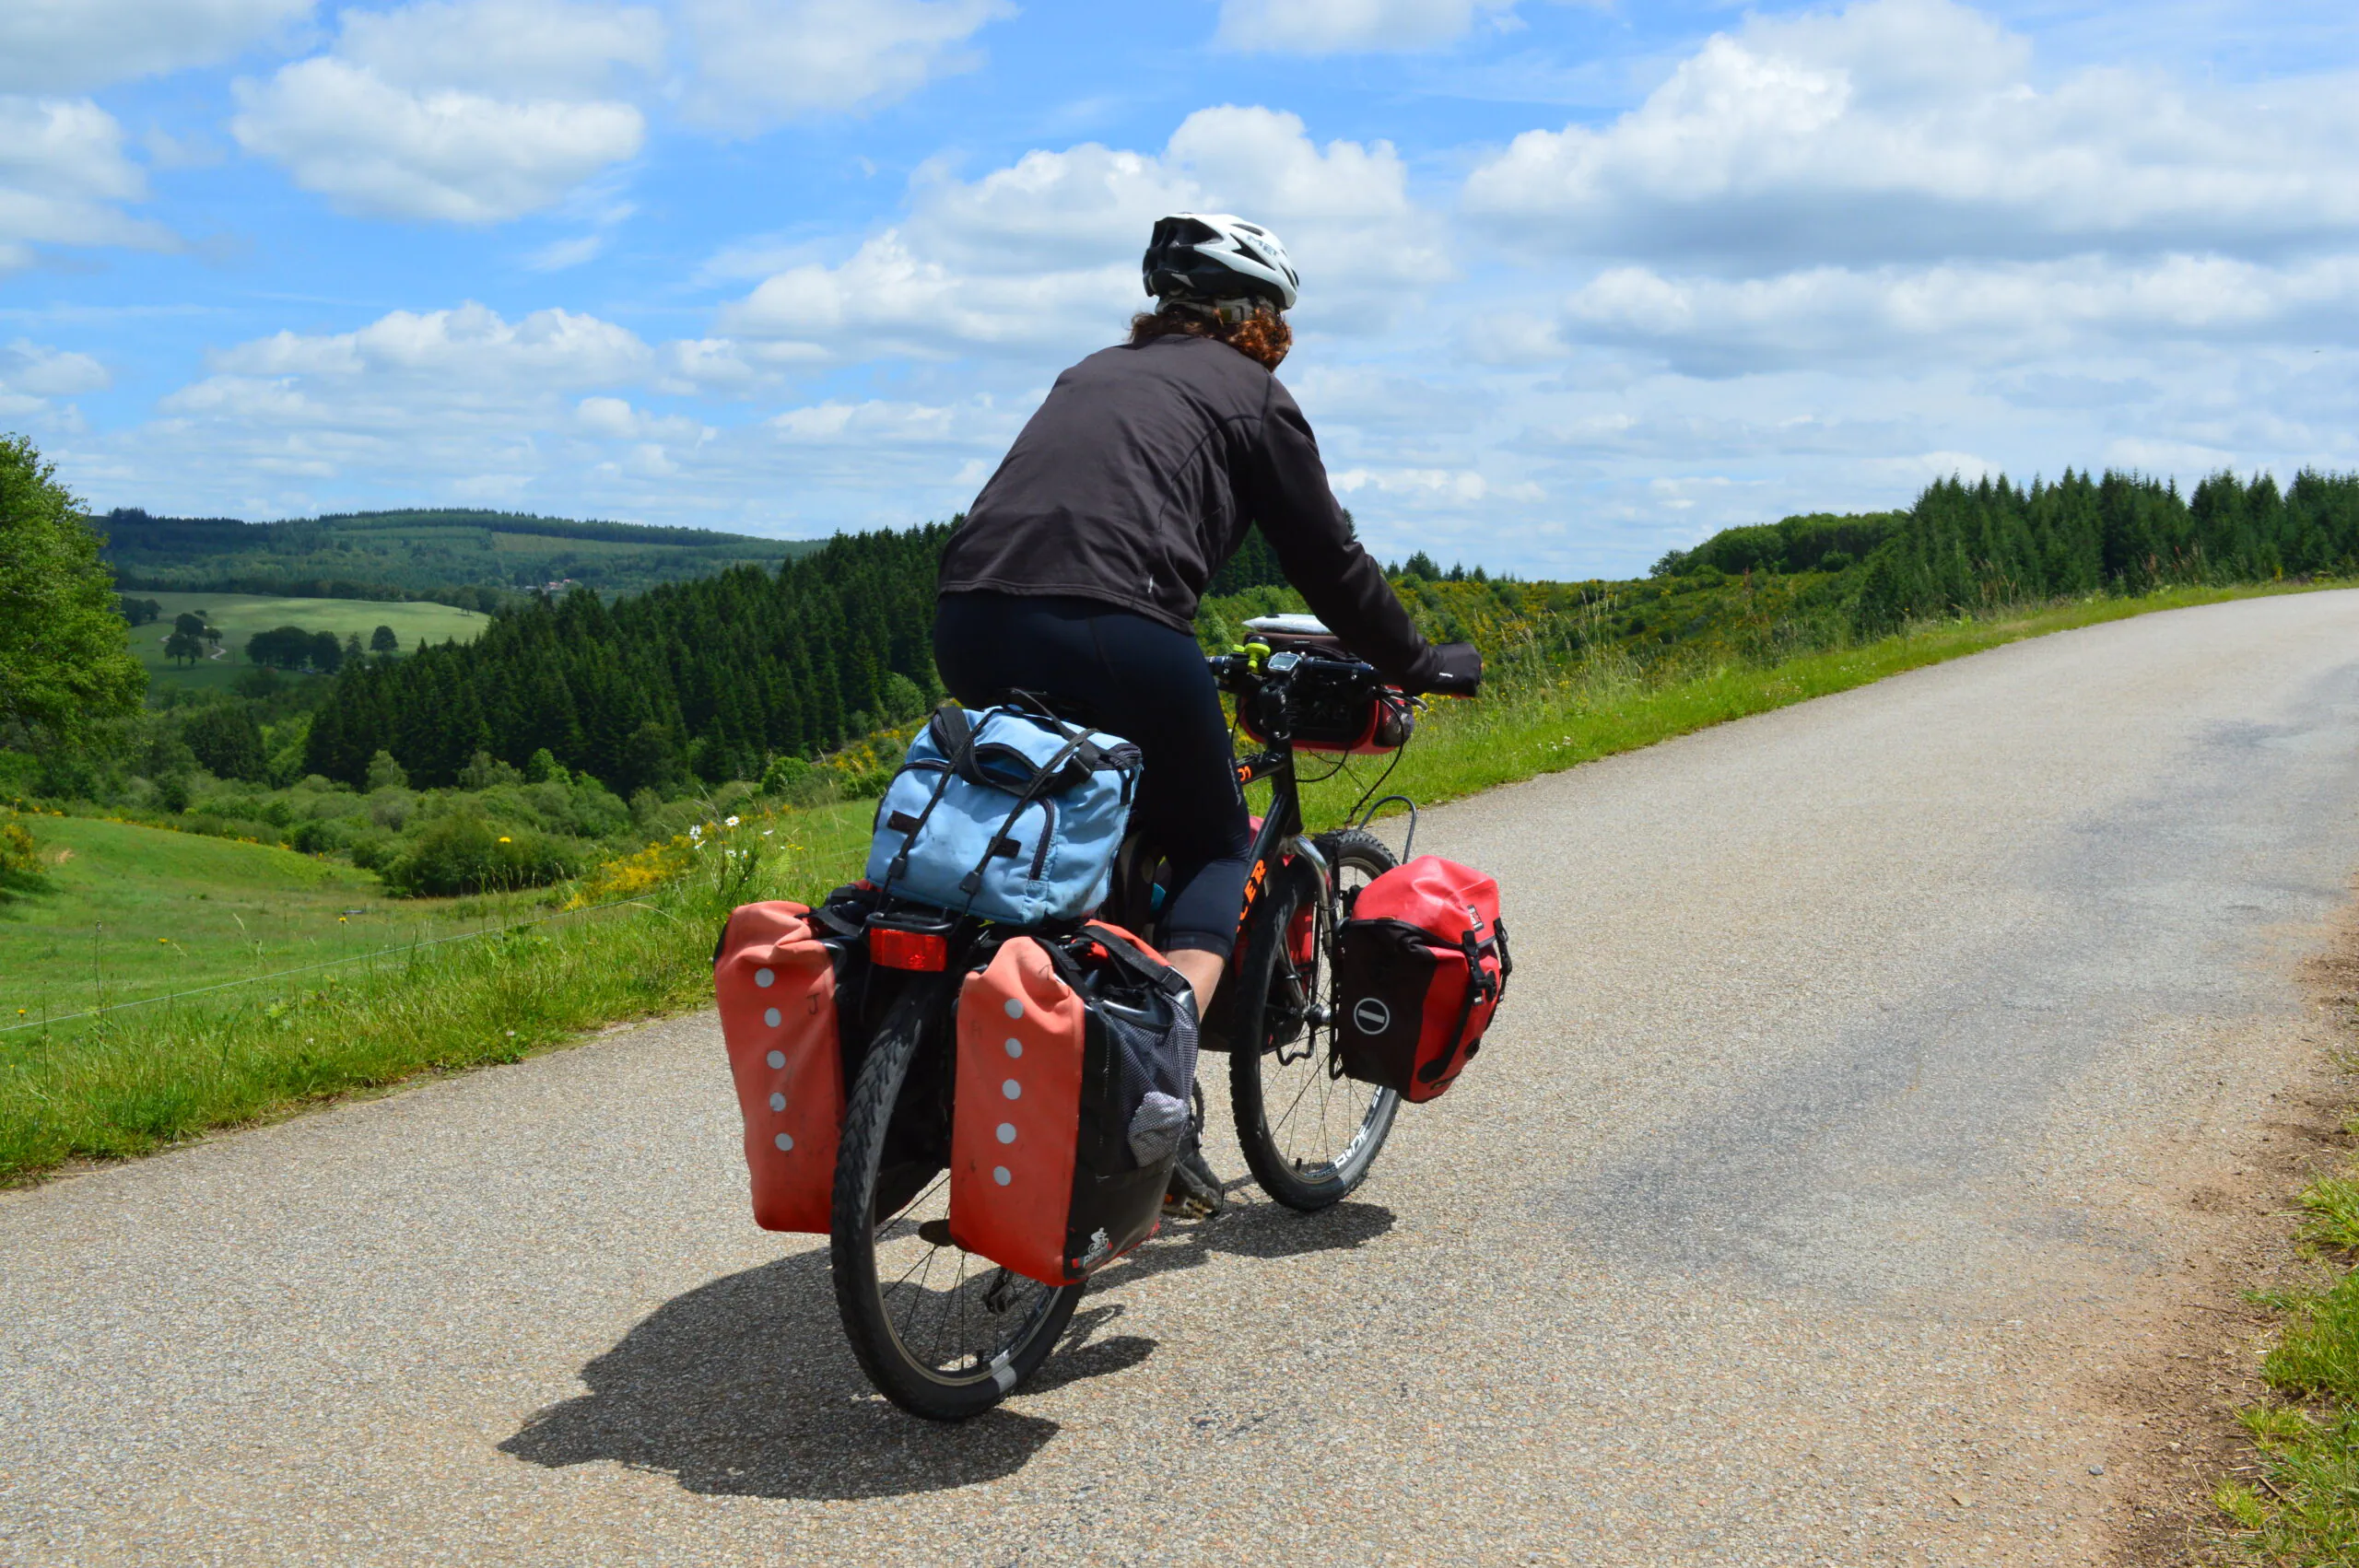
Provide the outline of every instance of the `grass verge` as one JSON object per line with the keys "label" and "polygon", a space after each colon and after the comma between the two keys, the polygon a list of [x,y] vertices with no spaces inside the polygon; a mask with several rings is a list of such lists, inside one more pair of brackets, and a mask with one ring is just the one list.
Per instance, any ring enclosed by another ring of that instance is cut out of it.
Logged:
{"label": "grass verge", "polygon": [[0,890],[0,1024],[59,1016],[111,1003],[335,959],[513,920],[514,895],[460,900],[390,900],[374,876],[342,863],[278,848],[94,818],[42,815],[31,818],[43,870],[38,889]]}
{"label": "grass verge", "polygon": [[[277,1116],[320,1101],[428,1073],[516,1059],[608,1023],[685,1009],[708,1000],[712,941],[729,908],[757,897],[812,896],[858,872],[871,808],[852,802],[762,820],[710,834],[680,874],[623,903],[513,927],[489,938],[410,952],[209,999],[116,1013],[75,1030],[0,1035],[0,1184],[24,1183],[73,1160],[132,1156],[210,1129]],[[1666,676],[1601,660],[1570,672],[1532,670],[1479,703],[1442,705],[1382,788],[1429,802],[1451,799],[2030,637],[2162,610],[2294,590],[2176,590],[2135,599],[2094,599],[1981,620],[1943,623],[1852,649],[1804,653],[1767,666],[1722,668]],[[1314,824],[1338,822],[1381,769],[1366,762],[1307,792]]]}

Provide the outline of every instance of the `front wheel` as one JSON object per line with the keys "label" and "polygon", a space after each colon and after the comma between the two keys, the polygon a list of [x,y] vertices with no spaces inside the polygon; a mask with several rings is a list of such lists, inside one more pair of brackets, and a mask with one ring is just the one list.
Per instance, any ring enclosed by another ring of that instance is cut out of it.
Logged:
{"label": "front wheel", "polygon": [[839,1310],[854,1355],[875,1387],[904,1410],[936,1421],[966,1420],[992,1408],[1045,1361],[1074,1313],[1083,1286],[1049,1287],[968,1253],[951,1242],[948,1230],[948,1158],[955,1043],[951,1025],[955,995],[947,980],[920,986],[891,1007],[863,1062],[844,1119],[832,1199],[831,1263]]}
{"label": "front wheel", "polygon": [[1313,841],[1329,864],[1332,895],[1322,900],[1316,872],[1307,865],[1293,865],[1273,880],[1237,978],[1238,1017],[1249,1015],[1249,999],[1263,999],[1259,1028],[1240,1027],[1230,1054],[1232,1104],[1242,1150],[1256,1181],[1277,1202],[1306,1212],[1322,1210],[1341,1200],[1360,1184],[1391,1129],[1400,1102],[1397,1092],[1335,1076],[1332,957],[1336,929],[1356,891],[1397,863],[1390,849],[1371,834],[1356,829],[1321,836]]}

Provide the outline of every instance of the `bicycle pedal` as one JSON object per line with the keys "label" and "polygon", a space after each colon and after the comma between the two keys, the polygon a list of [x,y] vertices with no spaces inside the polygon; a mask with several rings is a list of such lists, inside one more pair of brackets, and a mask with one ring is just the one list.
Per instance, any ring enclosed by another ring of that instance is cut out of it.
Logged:
{"label": "bicycle pedal", "polygon": [[932,1246],[939,1247],[955,1246],[946,1218],[937,1218],[921,1223],[917,1228],[917,1235],[921,1240]]}

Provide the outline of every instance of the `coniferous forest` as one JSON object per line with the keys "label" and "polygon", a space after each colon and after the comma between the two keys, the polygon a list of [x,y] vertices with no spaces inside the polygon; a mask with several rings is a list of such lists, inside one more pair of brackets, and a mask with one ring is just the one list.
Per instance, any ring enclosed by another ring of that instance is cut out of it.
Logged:
{"label": "coniferous forest", "polygon": [[605,603],[585,590],[503,615],[476,640],[346,670],[313,722],[306,747],[307,771],[359,786],[376,752],[387,752],[417,785],[450,785],[478,750],[520,764],[543,748],[569,771],[591,774],[622,794],[693,777],[709,781],[759,777],[768,756],[817,754],[886,722],[914,716],[939,692],[930,646],[935,567],[949,524],[839,537],[826,548],[771,572],[747,566]]}
{"label": "coniferous forest", "polygon": [[[311,726],[306,770],[359,787],[376,753],[386,752],[422,787],[452,783],[478,752],[519,766],[538,751],[626,794],[642,787],[759,777],[769,757],[817,755],[879,726],[911,717],[940,694],[929,643],[935,565],[951,523],[844,537],[773,572],[748,566],[606,603],[585,591],[507,614],[477,641],[346,669]],[[1906,513],[1803,517],[1725,532],[1658,563],[1655,577],[1811,573],[1818,578],[1799,607],[1834,613],[1860,636],[1878,635],[1910,619],[2078,594],[2359,572],[2359,476],[2303,473],[2282,491],[2272,477],[2212,476],[2184,497],[2171,483],[2113,472],[2099,478],[2069,471],[2055,483],[1950,479],[1930,486]],[[1231,593],[1275,580],[1273,556],[1256,535],[1212,587]]]}
{"label": "coniferous forest", "polygon": [[2299,474],[2284,491],[2266,474],[2248,482],[2224,473],[2202,481],[2184,498],[2174,484],[2110,471],[2099,478],[2069,471],[2057,482],[2021,487],[1987,478],[1971,485],[1954,478],[1928,486],[1886,540],[1865,558],[1855,591],[1855,621],[1860,632],[1880,634],[1913,617],[2094,592],[2138,593],[2166,585],[2265,581],[2283,577],[2341,576],[2359,571],[2359,474]]}

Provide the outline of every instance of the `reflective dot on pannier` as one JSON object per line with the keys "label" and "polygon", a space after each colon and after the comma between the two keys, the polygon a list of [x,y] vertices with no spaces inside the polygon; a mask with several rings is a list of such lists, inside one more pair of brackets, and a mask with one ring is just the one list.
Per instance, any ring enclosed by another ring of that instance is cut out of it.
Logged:
{"label": "reflective dot on pannier", "polygon": [[1016,1080],[1009,1079],[1003,1082],[1003,1094],[1010,1100],[1019,1099],[1021,1093],[1021,1085]]}
{"label": "reflective dot on pannier", "polygon": [[1004,1166],[994,1166],[992,1174],[995,1181],[998,1185],[1006,1186],[1010,1184],[1012,1176],[1008,1168]]}
{"label": "reflective dot on pannier", "polygon": [[1011,1144],[1016,1138],[1016,1129],[1012,1123],[1001,1123],[996,1129],[997,1140],[1003,1144]]}
{"label": "reflective dot on pannier", "polygon": [[791,1152],[793,1147],[793,1140],[790,1134],[782,1132],[776,1135],[774,1141],[777,1148],[781,1152]]}
{"label": "reflective dot on pannier", "polygon": [[1010,1059],[1019,1059],[1023,1053],[1023,1047],[1019,1039],[1011,1036],[1004,1043],[1005,1052]]}
{"label": "reflective dot on pannier", "polygon": [[781,1020],[781,1013],[778,1008],[767,1009],[764,1017],[765,1024],[774,1028],[780,1026]]}
{"label": "reflective dot on pannier", "polygon": [[769,1066],[773,1069],[781,1069],[785,1066],[786,1060],[783,1051],[774,1050],[768,1053],[766,1059]]}
{"label": "reflective dot on pannier", "polygon": [[1024,1014],[1023,1002],[1018,999],[1010,998],[1004,1004],[1005,1014],[1012,1019],[1020,1019]]}
{"label": "reflective dot on pannier", "polygon": [[769,968],[765,967],[757,970],[755,977],[757,987],[768,989],[774,983],[775,978],[774,972]]}
{"label": "reflective dot on pannier", "polygon": [[775,1092],[769,1097],[770,1108],[775,1112],[781,1112],[785,1109],[786,1098],[782,1093]]}

